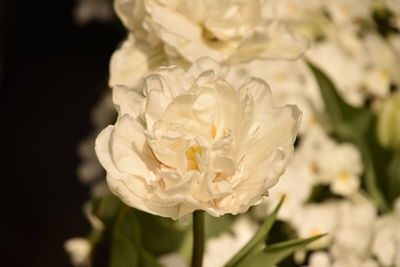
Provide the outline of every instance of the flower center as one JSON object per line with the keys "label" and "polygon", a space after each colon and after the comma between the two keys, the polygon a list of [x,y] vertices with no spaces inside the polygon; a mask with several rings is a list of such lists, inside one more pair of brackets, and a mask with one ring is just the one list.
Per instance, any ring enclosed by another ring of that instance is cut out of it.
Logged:
{"label": "flower center", "polygon": [[192,146],[186,150],[185,154],[187,161],[187,170],[199,170],[198,164],[196,158],[196,153],[200,155],[198,156],[202,156],[203,152],[203,150],[197,145]]}
{"label": "flower center", "polygon": [[337,178],[342,181],[345,181],[349,179],[349,176],[347,172],[343,172],[339,173],[339,174]]}
{"label": "flower center", "polygon": [[321,234],[321,231],[318,230],[320,229],[314,228],[312,230],[311,228],[310,235],[312,237],[314,237]]}
{"label": "flower center", "polygon": [[214,140],[216,136],[217,129],[214,124],[211,126],[210,133],[210,135]]}

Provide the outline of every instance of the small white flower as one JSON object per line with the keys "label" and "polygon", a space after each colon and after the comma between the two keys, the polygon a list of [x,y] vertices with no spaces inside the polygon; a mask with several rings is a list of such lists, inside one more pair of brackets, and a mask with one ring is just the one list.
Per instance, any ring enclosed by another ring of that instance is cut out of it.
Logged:
{"label": "small white flower", "polygon": [[122,43],[121,47],[114,52],[110,61],[110,71],[109,86],[112,87],[121,84],[132,88],[140,86],[140,81],[154,69],[166,62],[166,56],[160,46],[156,47],[151,47],[146,44],[139,42],[130,34],[126,40]]}
{"label": "small white flower", "polygon": [[369,199],[361,195],[355,195],[352,200],[346,200],[339,203],[338,227],[334,235],[334,242],[331,248],[331,252],[336,259],[345,258],[364,258],[369,255],[369,245],[372,237],[373,227],[377,214],[376,208]]}
{"label": "small white flower", "polygon": [[118,110],[119,116],[115,125],[107,127],[98,137],[96,143],[96,153],[103,166],[107,171],[107,179],[111,190],[127,204],[142,210],[165,217],[180,218],[198,209],[205,210],[215,217],[227,213],[237,214],[246,211],[249,207],[258,203],[283,173],[293,152],[293,147],[301,112],[294,106],[274,107],[269,87],[264,81],[254,78],[250,79],[237,90],[216,74],[217,64],[210,59],[205,58],[198,62],[187,72],[177,67],[162,67],[147,78],[144,87],[144,96],[123,86],[118,86],[113,89],[113,98]]}
{"label": "small white flower", "polygon": [[90,242],[86,239],[82,238],[74,238],[67,240],[64,244],[65,249],[70,255],[70,259],[73,265],[77,267],[85,267],[89,266],[89,258],[91,250],[91,246]]}
{"label": "small white flower", "polygon": [[296,154],[292,163],[288,167],[285,172],[281,177],[279,183],[270,190],[269,197],[265,199],[265,204],[257,206],[255,209],[256,215],[259,217],[264,218],[274,209],[281,199],[283,197],[285,197],[278,214],[278,218],[283,219],[290,222],[293,219],[304,204],[310,195],[312,187],[310,179],[306,175],[307,171],[303,170],[308,167],[302,162],[296,159]]}
{"label": "small white flower", "polygon": [[338,206],[336,202],[327,202],[319,204],[310,204],[304,205],[302,209],[297,212],[295,217],[292,222],[300,238],[307,238],[315,236],[326,233],[329,234],[313,242],[306,247],[309,249],[315,249],[324,248],[329,246],[335,233],[337,226]]}
{"label": "small white flower", "polygon": [[372,19],[371,15],[372,9],[372,0],[350,0],[352,1],[344,0],[329,0],[325,2],[325,6],[332,19],[336,23],[348,23],[360,21],[362,20],[366,21]]}
{"label": "small white flower", "polygon": [[307,57],[325,72],[330,77],[345,100],[354,105],[359,106],[363,104],[363,94],[357,89],[361,87],[363,76],[363,67],[361,62],[355,60],[342,51],[340,47],[330,40],[326,40],[317,44],[311,49],[307,51]]}
{"label": "small white flower", "polygon": [[386,214],[378,218],[375,225],[374,234],[374,238],[372,244],[372,252],[377,258],[380,263],[385,266],[391,266],[400,267],[400,198],[397,198],[394,207],[394,211],[388,214]]}
{"label": "small white flower", "polygon": [[105,177],[105,173],[95,154],[94,146],[96,137],[101,130],[115,119],[116,115],[115,109],[112,102],[111,94],[107,93],[96,105],[91,112],[91,119],[92,123],[95,128],[93,132],[78,145],[78,154],[81,160],[81,162],[77,169],[77,175],[80,181],[90,185],[91,195],[95,197],[99,197],[110,191],[104,189]]}
{"label": "small white flower", "polygon": [[316,251],[318,252],[313,252],[310,256],[309,261],[309,265],[308,263],[307,267],[331,267],[331,261],[330,254],[326,252],[322,251]]}
{"label": "small white flower", "polygon": [[231,232],[225,232],[217,237],[211,238],[207,241],[205,253],[204,258],[204,266],[217,267],[221,267],[241,249],[252,237],[257,229],[256,224],[245,217],[240,217],[234,224]]}
{"label": "small white flower", "polygon": [[112,15],[113,15],[112,6],[107,0],[78,0],[74,9],[74,18],[76,23],[82,25],[88,24],[90,22],[96,20],[101,22],[105,22],[111,19]]}
{"label": "small white flower", "polygon": [[389,94],[391,84],[400,84],[400,64],[399,56],[391,46],[379,35],[372,33],[365,34],[362,38],[358,36],[356,31],[347,31],[343,34],[343,29],[339,28],[332,34],[331,38],[316,44],[312,49],[308,50],[307,57],[324,71],[332,80],[345,101],[356,106],[364,105],[364,101],[370,97],[381,99],[385,97]]}
{"label": "small white flower", "polygon": [[329,181],[332,192],[344,196],[348,196],[356,192],[360,185],[360,176],[363,170],[360,151],[353,144],[347,143],[337,144],[333,143],[333,146],[325,150],[327,156],[329,152],[329,157],[326,156],[320,159],[320,164],[321,170],[320,175],[324,177]]}
{"label": "small white flower", "polygon": [[163,255],[157,259],[164,267],[188,267],[184,259],[180,254],[174,253],[170,253],[170,254]]}

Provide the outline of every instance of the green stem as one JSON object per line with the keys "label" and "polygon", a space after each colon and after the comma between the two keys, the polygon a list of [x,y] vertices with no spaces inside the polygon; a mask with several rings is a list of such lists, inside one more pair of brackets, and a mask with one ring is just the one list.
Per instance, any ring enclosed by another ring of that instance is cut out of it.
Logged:
{"label": "green stem", "polygon": [[192,260],[191,267],[202,267],[203,257],[205,245],[205,222],[204,211],[202,211],[198,210],[193,213],[193,243]]}

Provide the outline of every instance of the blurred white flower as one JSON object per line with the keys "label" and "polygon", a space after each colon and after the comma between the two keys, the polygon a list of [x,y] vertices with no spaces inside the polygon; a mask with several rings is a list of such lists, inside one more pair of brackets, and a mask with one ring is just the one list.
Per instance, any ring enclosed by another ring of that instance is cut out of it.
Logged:
{"label": "blurred white flower", "polygon": [[97,134],[106,126],[114,120],[116,116],[116,112],[112,102],[111,94],[105,94],[92,110],[91,115],[91,121],[95,129],[93,131],[90,135],[79,143],[78,148],[78,154],[81,160],[81,162],[77,169],[77,175],[80,181],[91,186],[90,187],[91,195],[95,197],[99,197],[109,192],[105,186],[104,188],[105,178],[105,173],[95,154],[94,145]]}
{"label": "blurred white flower", "polygon": [[74,18],[76,23],[82,25],[88,24],[90,22],[95,20],[103,22],[110,20],[113,14],[112,7],[108,0],[79,0],[76,4],[74,11]]}
{"label": "blurred white flower", "polygon": [[307,177],[305,169],[307,166],[297,158],[295,153],[294,159],[281,177],[279,182],[270,190],[269,197],[265,199],[263,204],[256,207],[255,212],[256,216],[263,219],[274,209],[284,195],[285,198],[277,216],[279,218],[290,222],[302,208],[311,193],[312,185],[310,179]]}
{"label": "blurred white flower", "polygon": [[349,23],[354,22],[367,21],[372,19],[372,0],[350,0],[352,1],[344,0],[327,0],[329,1],[324,1],[325,7],[327,10],[334,23]]}
{"label": "blurred white flower", "polygon": [[396,52],[397,56],[400,56],[400,35],[396,34],[392,34],[388,36],[388,39],[389,43],[395,52]]}
{"label": "blurred white flower", "polygon": [[392,18],[394,26],[398,29],[400,29],[400,2],[397,0],[385,0],[386,7],[391,11],[394,16],[394,18]]}
{"label": "blurred white flower", "polygon": [[71,238],[64,243],[64,247],[67,252],[69,253],[71,262],[74,266],[79,267],[86,267],[90,266],[90,260],[89,258],[91,250],[91,246],[90,242],[86,239],[82,238]]}
{"label": "blurred white flower", "polygon": [[330,202],[326,202],[318,204],[308,204],[304,205],[302,209],[297,212],[295,217],[292,221],[293,225],[297,231],[299,238],[307,238],[315,236],[326,233],[329,234],[311,243],[307,247],[307,249],[316,249],[325,248],[329,246],[336,231],[337,225],[338,223],[337,218],[339,210],[338,209],[338,204],[334,201]]}
{"label": "blurred white flower", "polygon": [[158,258],[158,261],[165,267],[188,267],[188,266],[184,259],[180,254],[176,253],[169,253],[171,254],[162,255],[162,256]]}
{"label": "blurred white flower", "polygon": [[246,217],[239,217],[234,223],[232,228],[232,232],[225,232],[221,234],[217,237],[211,238],[207,240],[205,253],[204,258],[204,266],[215,267],[222,267],[226,263],[252,238],[257,229],[257,225]]}
{"label": "blurred white flower", "polygon": [[394,206],[394,211],[390,213],[380,216],[377,220],[374,229],[374,236],[372,244],[372,252],[377,258],[380,263],[385,266],[391,266],[400,267],[400,197],[396,199]]}
{"label": "blurred white flower", "polygon": [[321,11],[323,7],[323,1],[317,0],[269,0],[267,6],[266,4],[263,10],[264,17],[270,17],[275,18],[279,20],[283,20],[290,24],[295,30],[313,39],[325,32],[326,30],[325,28],[329,25],[329,21],[324,15]]}
{"label": "blurred white flower", "polygon": [[352,143],[338,143],[327,135],[320,126],[315,126],[304,134],[295,156],[306,166],[304,175],[310,179],[312,184],[316,185],[321,184],[330,186],[330,189],[333,193],[344,196],[349,196],[355,193],[359,189],[360,183],[360,175],[362,174],[363,168],[360,151]]}
{"label": "blurred white flower", "polygon": [[362,92],[359,90],[363,76],[363,70],[361,62],[354,60],[342,51],[340,47],[332,41],[326,40],[314,45],[307,53],[307,57],[320,68],[330,77],[345,100],[353,105],[360,106],[364,100]]}
{"label": "blurred white flower", "polygon": [[214,216],[230,213],[235,214],[244,212],[251,206],[257,204],[276,182],[285,169],[293,152],[293,143],[295,139],[301,114],[296,106],[275,107],[272,103],[271,93],[268,86],[262,79],[250,78],[238,90],[217,75],[218,65],[210,59],[204,58],[194,64],[188,72],[174,66],[160,68],[146,79],[143,96],[123,86],[114,87],[113,98],[118,110],[119,116],[115,125],[107,127],[98,137],[96,143],[96,153],[103,166],[107,171],[107,179],[111,190],[127,204],[142,210],[165,217],[180,218],[196,210],[204,210]]}
{"label": "blurred white flower", "polygon": [[[347,196],[356,192],[360,185],[360,179],[363,169],[361,158],[361,155],[357,147],[350,143],[345,143],[337,144],[332,142],[332,146],[327,146],[325,152],[325,157],[321,158],[320,163],[320,174],[323,180],[325,179],[330,182],[331,191],[339,195]],[[329,157],[326,156],[329,152]]]}
{"label": "blurred white flower", "polygon": [[370,258],[359,258],[353,255],[349,257],[349,256],[337,258],[333,259],[331,254],[329,252],[321,251],[318,251],[311,253],[307,267],[380,267],[378,263],[374,259]]}
{"label": "blurred white flower", "polygon": [[331,258],[329,253],[324,251],[318,251],[314,252],[310,255],[309,262],[307,266],[308,267],[331,267]]}
{"label": "blurred white flower", "polygon": [[361,195],[354,195],[351,200],[340,201],[339,204],[338,225],[334,235],[334,241],[331,250],[333,257],[337,260],[344,258],[354,258],[365,259],[369,254],[369,245],[371,241],[374,223],[377,216],[377,211],[371,200]]}
{"label": "blurred white flower", "polygon": [[163,65],[166,61],[166,56],[163,51],[161,46],[156,47],[154,48],[136,40],[131,33],[126,40],[122,44],[113,54],[110,61],[110,71],[109,86],[112,87],[118,85],[124,85],[130,88],[139,87],[140,89],[140,81],[153,70],[157,67]]}
{"label": "blurred white flower", "polygon": [[364,259],[353,256],[349,256],[351,257],[343,257],[336,260],[332,263],[331,267],[380,267],[378,263],[373,259],[370,258]]}
{"label": "blurred white flower", "polygon": [[263,17],[262,8],[266,4],[266,0],[195,0],[164,1],[148,0],[116,0],[115,5],[115,10],[125,26],[139,39],[147,43],[152,47],[156,47],[162,44],[168,57],[173,58],[181,57],[186,61],[193,62],[204,56],[208,56],[219,62],[230,61],[236,62],[249,60],[255,57],[278,58],[291,58],[299,56],[306,49],[307,43],[305,39],[294,35],[280,22],[269,20]]}
{"label": "blurred white flower", "polygon": [[307,53],[307,57],[325,72],[330,77],[345,100],[352,105],[359,106],[363,105],[365,100],[371,97],[382,99],[388,95],[392,83],[398,85],[400,84],[400,64],[399,56],[387,42],[383,38],[376,34],[372,33],[365,34],[361,39],[355,31],[333,36],[339,40],[337,41],[328,39],[314,45]]}

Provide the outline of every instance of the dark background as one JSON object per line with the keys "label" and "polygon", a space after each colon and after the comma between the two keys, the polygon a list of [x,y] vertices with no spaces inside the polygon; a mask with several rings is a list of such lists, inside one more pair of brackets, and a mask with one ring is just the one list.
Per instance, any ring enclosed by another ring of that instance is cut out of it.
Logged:
{"label": "dark background", "polygon": [[77,26],[72,20],[72,8],[76,2],[68,0],[46,1],[0,0],[0,77],[2,121],[1,136],[1,150],[3,166],[1,174],[2,201],[1,210],[1,240],[6,249],[2,249],[1,266],[50,266],[54,267],[71,266],[69,259],[63,248],[63,243],[66,239],[87,234],[90,228],[82,213],[82,205],[89,197],[88,188],[77,180],[76,171],[79,161],[76,151],[76,146],[80,140],[87,136],[92,128],[89,117],[90,110],[98,100],[106,85],[109,57],[123,36],[123,32],[116,30],[119,25],[92,23],[84,27]]}

